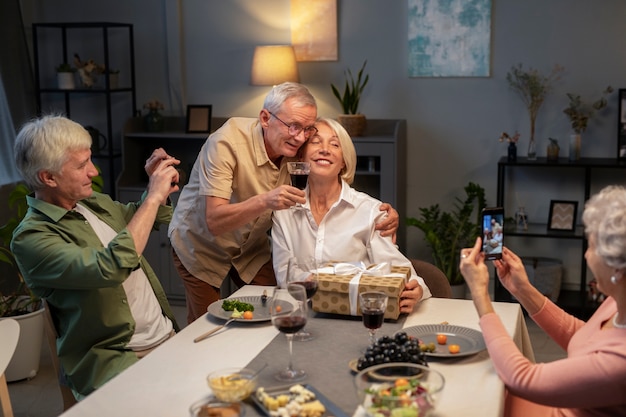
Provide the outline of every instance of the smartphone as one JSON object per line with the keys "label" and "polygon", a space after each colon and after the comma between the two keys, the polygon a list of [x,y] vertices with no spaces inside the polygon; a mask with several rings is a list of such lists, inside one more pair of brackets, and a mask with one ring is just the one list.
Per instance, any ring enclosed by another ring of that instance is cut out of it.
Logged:
{"label": "smartphone", "polygon": [[504,232],[503,228],[504,224],[504,211],[503,207],[491,207],[482,209],[482,229],[481,233],[482,239],[482,250],[484,253],[487,260],[501,259],[502,255],[502,250],[504,242]]}

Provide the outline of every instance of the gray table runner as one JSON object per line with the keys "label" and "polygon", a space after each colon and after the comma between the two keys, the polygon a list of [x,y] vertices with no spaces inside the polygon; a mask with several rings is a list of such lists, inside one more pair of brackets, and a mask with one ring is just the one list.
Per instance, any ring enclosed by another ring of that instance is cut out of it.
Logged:
{"label": "gray table runner", "polygon": [[[317,313],[315,317],[309,319],[306,329],[315,335],[315,339],[304,342],[293,342],[293,359],[295,368],[304,369],[308,377],[299,383],[311,385],[342,410],[349,416],[353,414],[358,404],[358,400],[353,381],[355,375],[348,366],[350,360],[358,358],[369,344],[369,333],[363,325],[360,317],[339,316]],[[284,334],[278,334],[246,367],[257,370],[267,363],[267,368],[263,370],[258,379],[258,386],[268,388],[287,385],[275,379],[274,374],[288,365],[288,344]],[[385,321],[377,335],[392,335],[401,328],[406,316],[402,315],[398,321]],[[254,405],[247,405],[246,416],[262,415]]]}

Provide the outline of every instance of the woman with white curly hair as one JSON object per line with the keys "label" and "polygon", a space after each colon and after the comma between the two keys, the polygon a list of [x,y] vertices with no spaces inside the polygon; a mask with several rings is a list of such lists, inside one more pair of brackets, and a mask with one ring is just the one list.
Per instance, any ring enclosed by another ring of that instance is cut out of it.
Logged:
{"label": "woman with white curly hair", "polygon": [[506,331],[494,310],[488,292],[489,276],[479,238],[474,247],[461,250],[460,269],[470,289],[475,306],[480,318],[480,325],[495,368],[508,390],[504,416],[626,416],[626,188],[619,186],[608,186],[587,202],[582,217],[589,246],[585,254],[588,266],[596,279],[598,290],[608,296],[586,323],[563,311],[531,285],[520,258],[505,246],[502,259],[494,262],[500,282],[522,305],[537,324],[568,353],[566,358],[548,363],[533,363],[523,356]]}

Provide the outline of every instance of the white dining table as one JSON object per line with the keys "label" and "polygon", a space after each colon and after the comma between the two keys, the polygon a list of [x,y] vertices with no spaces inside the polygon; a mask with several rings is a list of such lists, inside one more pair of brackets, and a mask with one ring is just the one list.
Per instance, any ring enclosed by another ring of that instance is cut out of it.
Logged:
{"label": "white dining table", "polygon": [[[269,321],[250,323],[234,323],[205,340],[194,344],[194,338],[224,323],[207,314],[185,327],[179,333],[63,414],[62,417],[85,416],[188,416],[190,404],[211,394],[206,379],[209,372],[228,367],[244,367],[254,360],[279,334]],[[504,387],[495,370],[486,350],[473,355],[452,360],[429,361],[429,366],[441,372],[447,382],[434,416],[497,417],[502,416],[504,404]],[[422,324],[437,324],[443,322],[479,330],[478,317],[471,300],[431,298],[422,302],[405,320],[401,327],[407,327]],[[521,308],[517,303],[494,302],[494,307],[517,346],[529,359],[534,360],[531,344]],[[266,287],[245,286],[231,296],[260,296]],[[245,415],[263,415],[256,408],[248,407]],[[353,395],[355,389],[351,386],[345,386],[345,395]],[[366,340],[365,330],[360,322],[355,320],[353,325],[362,328]],[[285,362],[286,355],[277,355],[276,361]],[[316,373],[323,374],[324,364],[320,363]],[[348,415],[352,415],[356,408],[344,411]],[[312,342],[297,342],[294,351],[298,350],[298,345]],[[346,365],[346,375],[352,373]],[[324,334],[316,336],[322,338]]]}

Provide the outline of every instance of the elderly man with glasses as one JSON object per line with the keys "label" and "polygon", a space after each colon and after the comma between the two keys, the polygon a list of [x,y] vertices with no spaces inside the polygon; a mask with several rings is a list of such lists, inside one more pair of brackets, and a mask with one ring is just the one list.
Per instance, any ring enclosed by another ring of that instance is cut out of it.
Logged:
{"label": "elderly man with glasses", "polygon": [[[269,234],[272,212],[305,203],[305,192],[291,186],[286,162],[295,159],[300,148],[316,131],[317,106],[314,98],[304,85],[287,82],[274,87],[266,97],[258,118],[232,117],[209,137],[201,149],[190,175],[189,183],[182,190],[169,230],[169,236],[172,244],[174,263],[184,283],[187,303],[187,321],[191,322],[206,313],[208,305],[220,298],[220,289],[225,279],[231,279],[238,287],[246,284],[277,285],[272,264]],[[398,225],[398,213],[388,205],[381,207],[390,214],[377,227],[386,235],[394,234]]]}

